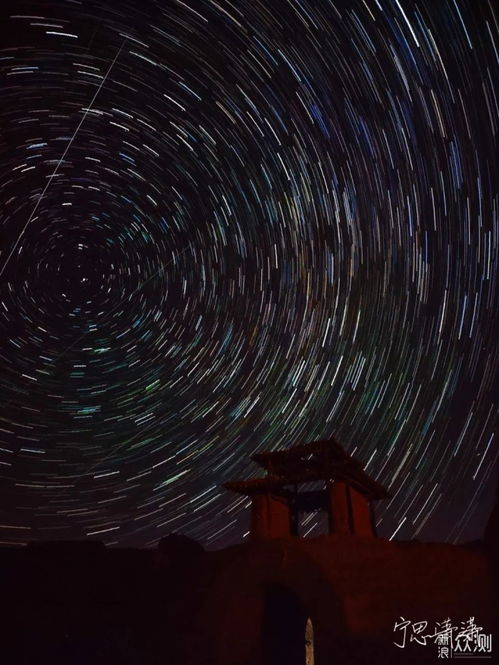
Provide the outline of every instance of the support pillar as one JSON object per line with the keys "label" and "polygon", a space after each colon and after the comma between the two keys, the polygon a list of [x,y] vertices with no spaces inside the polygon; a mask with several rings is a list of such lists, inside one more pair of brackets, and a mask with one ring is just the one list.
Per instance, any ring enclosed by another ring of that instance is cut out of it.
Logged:
{"label": "support pillar", "polygon": [[250,536],[252,540],[256,540],[291,537],[291,514],[288,500],[283,497],[267,493],[258,493],[253,495],[252,500],[252,506]]}
{"label": "support pillar", "polygon": [[344,482],[334,482],[327,485],[328,499],[329,529],[331,534],[348,535],[351,533],[348,487]]}
{"label": "support pillar", "polygon": [[369,503],[365,497],[354,488],[350,487],[350,500],[352,513],[353,531],[354,534],[360,536],[374,536],[372,522],[372,518]]}
{"label": "support pillar", "polygon": [[328,485],[327,489],[328,495],[329,527],[330,534],[346,535],[374,536],[370,506],[368,501],[365,496],[344,482],[338,481]]}

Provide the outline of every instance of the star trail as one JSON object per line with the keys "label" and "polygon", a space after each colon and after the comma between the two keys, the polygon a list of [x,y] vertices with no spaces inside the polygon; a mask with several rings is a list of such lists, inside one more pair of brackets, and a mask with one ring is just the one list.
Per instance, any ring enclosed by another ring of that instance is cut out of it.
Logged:
{"label": "star trail", "polygon": [[[497,479],[497,255],[499,196],[497,153],[498,105],[498,17],[492,0],[306,0],[86,1],[6,2],[0,44],[0,404],[1,544],[43,539],[100,538],[107,544],[150,546],[171,531],[182,532],[212,548],[238,541],[247,534],[248,501],[222,490],[222,482],[258,474],[251,454],[334,436],[394,497],[377,508],[379,533],[387,538],[459,541],[480,537]],[[303,526],[308,535],[319,532],[321,519],[311,514]]]}

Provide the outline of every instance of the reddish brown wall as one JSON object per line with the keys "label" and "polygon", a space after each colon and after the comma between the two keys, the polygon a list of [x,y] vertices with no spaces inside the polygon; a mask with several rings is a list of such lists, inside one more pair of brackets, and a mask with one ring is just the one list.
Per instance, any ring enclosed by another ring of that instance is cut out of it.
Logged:
{"label": "reddish brown wall", "polygon": [[291,536],[291,521],[289,503],[282,498],[275,496],[270,493],[258,494],[252,498],[251,529],[251,536],[253,540],[258,540],[272,538],[283,538]]}
{"label": "reddish brown wall", "polygon": [[[304,605],[313,621],[316,644],[316,665],[325,665],[357,662],[351,648],[352,640],[374,653],[381,653],[387,662],[400,656],[392,642],[397,638],[393,631],[395,621],[402,617],[415,621],[427,620],[430,625],[449,617],[457,622],[474,615],[490,633],[495,619],[489,573],[485,556],[481,552],[450,545],[389,542],[381,539],[330,536],[314,539],[292,538],[238,546],[224,553],[197,618],[197,624],[202,633],[201,643],[210,644],[211,663],[218,665],[245,665],[259,662],[260,629],[262,624],[264,591],[267,584],[281,584],[292,590]],[[435,657],[437,648],[420,648],[416,662],[425,662],[425,657]],[[412,662],[408,653],[404,662]]]}

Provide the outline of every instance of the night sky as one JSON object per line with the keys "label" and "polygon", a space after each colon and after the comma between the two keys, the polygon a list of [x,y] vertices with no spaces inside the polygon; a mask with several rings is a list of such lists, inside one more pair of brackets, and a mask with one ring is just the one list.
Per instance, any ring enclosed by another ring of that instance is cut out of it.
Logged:
{"label": "night sky", "polygon": [[[377,506],[379,534],[387,538],[459,542],[480,537],[496,489],[499,451],[495,434],[497,402],[497,260],[499,205],[499,172],[497,160],[499,15],[492,0],[211,0],[120,2],[61,0],[50,2],[3,2],[0,26],[0,543],[10,544],[42,539],[100,538],[107,544],[150,546],[172,531],[181,532],[214,549],[241,540],[248,529],[248,499],[221,489],[222,482],[258,475],[250,454],[334,436],[394,497]],[[311,514],[301,529],[311,535],[318,532],[320,518]]]}

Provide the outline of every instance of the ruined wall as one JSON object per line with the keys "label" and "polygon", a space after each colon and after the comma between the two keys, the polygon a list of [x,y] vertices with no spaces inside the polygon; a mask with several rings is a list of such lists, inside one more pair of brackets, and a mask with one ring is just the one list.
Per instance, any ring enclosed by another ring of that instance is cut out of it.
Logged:
{"label": "ruined wall", "polygon": [[490,572],[485,555],[481,550],[443,544],[403,543],[367,538],[329,536],[315,539],[291,539],[243,545],[226,552],[196,618],[200,643],[209,644],[207,662],[219,665],[244,665],[260,663],[261,628],[263,624],[265,589],[271,584],[281,584],[292,590],[302,602],[314,625],[316,665],[365,662],[382,656],[385,663],[434,661],[437,650],[409,645],[402,654],[393,643],[399,637],[394,631],[395,622],[403,617],[414,622],[426,620],[431,627],[449,617],[456,623],[474,616],[488,632],[497,628],[497,605],[492,590]]}
{"label": "ruined wall", "polygon": [[[477,546],[392,542],[375,538],[331,535],[313,539],[289,538],[248,543],[210,553],[183,538],[167,538],[158,550],[111,550],[86,544],[23,549],[0,552],[0,580],[6,616],[2,624],[1,661],[22,665],[40,662],[104,665],[110,663],[152,665],[179,663],[186,665],[269,665],[268,651],[261,634],[273,629],[268,613],[269,586],[286,588],[299,610],[288,615],[279,600],[270,606],[286,619],[275,634],[284,641],[288,624],[290,640],[310,616],[313,625],[315,665],[416,664],[435,661],[435,649],[420,647],[400,651],[392,643],[400,637],[392,631],[399,617],[414,621],[440,622],[449,616],[455,623],[473,616],[486,632],[492,632],[499,649],[498,596],[492,584],[492,550]],[[288,655],[286,661],[275,657],[273,665],[295,665]]]}

